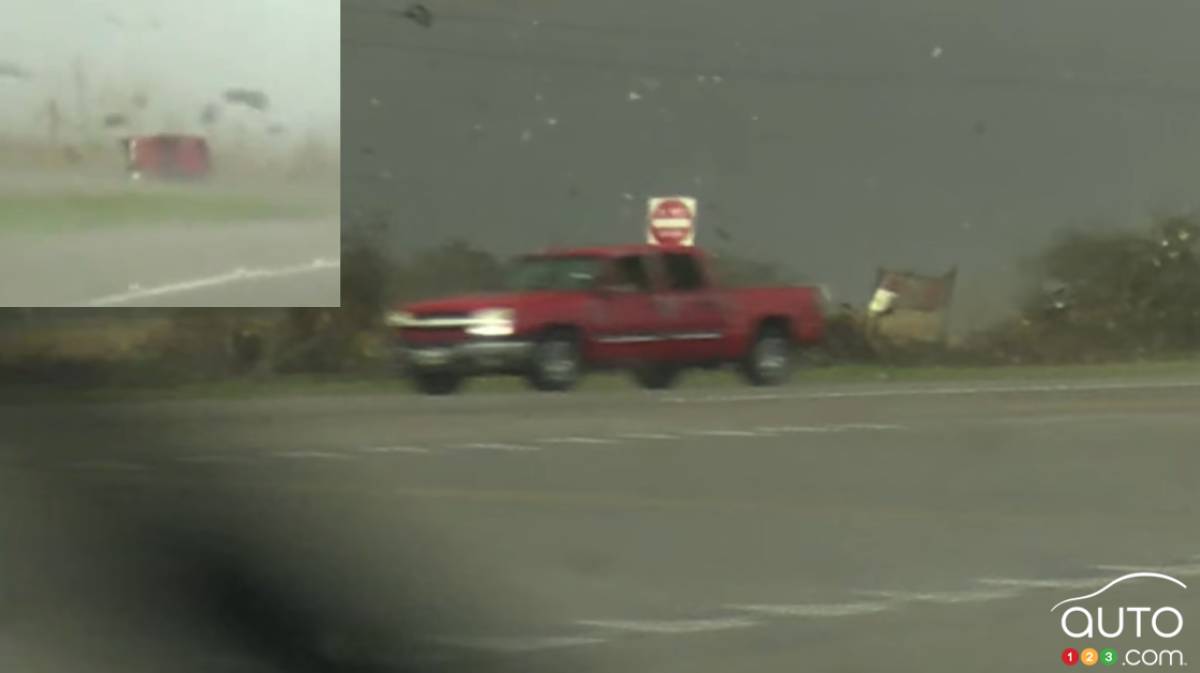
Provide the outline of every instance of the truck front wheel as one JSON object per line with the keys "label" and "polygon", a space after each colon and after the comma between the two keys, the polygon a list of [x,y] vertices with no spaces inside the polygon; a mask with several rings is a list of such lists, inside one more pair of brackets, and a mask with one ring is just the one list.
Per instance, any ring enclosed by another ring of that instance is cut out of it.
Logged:
{"label": "truck front wheel", "polygon": [[530,368],[527,379],[532,388],[543,391],[567,391],[575,386],[581,376],[583,365],[579,340],[573,331],[565,329],[557,329],[549,332],[534,345],[530,361]]}
{"label": "truck front wheel", "polygon": [[785,329],[774,325],[767,325],[760,329],[753,343],[740,364],[741,372],[748,382],[756,386],[769,386],[784,383],[791,374],[793,346]]}

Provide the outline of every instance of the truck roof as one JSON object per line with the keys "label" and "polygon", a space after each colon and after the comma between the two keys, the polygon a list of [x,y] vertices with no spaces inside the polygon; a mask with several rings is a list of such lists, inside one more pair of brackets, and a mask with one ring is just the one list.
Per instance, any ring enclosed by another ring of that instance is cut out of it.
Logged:
{"label": "truck roof", "polygon": [[[625,244],[621,245],[598,246],[571,248],[562,248],[550,247],[526,256],[585,256],[610,257],[660,252],[664,250],[664,246],[645,244]],[[699,249],[691,247],[670,248],[670,249],[693,253],[697,253]]]}

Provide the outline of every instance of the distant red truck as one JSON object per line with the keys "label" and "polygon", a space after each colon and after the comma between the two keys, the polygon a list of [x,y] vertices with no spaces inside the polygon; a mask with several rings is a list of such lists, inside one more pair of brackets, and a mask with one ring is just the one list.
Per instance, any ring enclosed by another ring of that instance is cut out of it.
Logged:
{"label": "distant red truck", "polygon": [[715,285],[706,254],[698,248],[629,245],[551,251],[520,257],[508,273],[506,291],[405,304],[386,315],[386,323],[393,329],[404,367],[420,391],[429,394],[453,394],[467,377],[485,372],[523,375],[536,390],[570,390],[588,368],[627,368],[641,386],[652,389],[670,388],[684,368],[735,364],[751,385],[778,385],[789,377],[795,348],[820,343],[824,334],[824,296],[820,288],[806,286],[739,289],[724,289]]}
{"label": "distant red truck", "polygon": [[210,152],[206,139],[199,136],[176,134],[158,134],[125,138],[121,140],[121,147],[125,154],[128,174],[134,180],[146,178],[161,179],[200,179],[208,176],[212,169]]}

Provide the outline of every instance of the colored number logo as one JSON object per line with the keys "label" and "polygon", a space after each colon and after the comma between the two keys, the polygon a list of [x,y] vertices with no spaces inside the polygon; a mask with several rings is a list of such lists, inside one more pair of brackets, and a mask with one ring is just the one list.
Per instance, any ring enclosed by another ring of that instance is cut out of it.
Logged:
{"label": "colored number logo", "polygon": [[1103,665],[1110,666],[1115,664],[1117,660],[1117,655],[1115,650],[1111,648],[1106,648],[1100,651],[1100,661]]}
{"label": "colored number logo", "polygon": [[1097,650],[1093,648],[1085,648],[1079,655],[1080,661],[1086,666],[1094,666],[1099,660],[1099,654]]}
{"label": "colored number logo", "polygon": [[1079,660],[1079,653],[1073,648],[1067,648],[1062,651],[1061,658],[1063,663],[1069,666],[1073,666],[1077,664]]}

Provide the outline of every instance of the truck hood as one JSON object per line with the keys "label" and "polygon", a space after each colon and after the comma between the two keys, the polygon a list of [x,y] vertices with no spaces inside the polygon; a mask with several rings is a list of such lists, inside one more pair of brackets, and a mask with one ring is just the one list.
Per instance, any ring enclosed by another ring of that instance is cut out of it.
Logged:
{"label": "truck hood", "polygon": [[400,306],[400,309],[418,316],[466,314],[477,310],[499,308],[513,309],[519,312],[533,308],[557,297],[581,294],[573,292],[540,291],[515,293],[509,292],[489,293],[465,295],[416,302]]}

